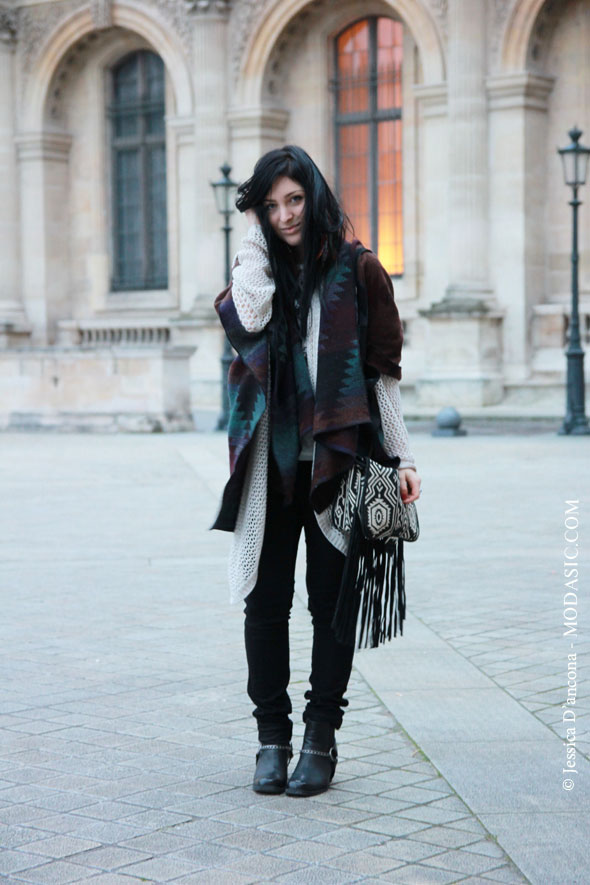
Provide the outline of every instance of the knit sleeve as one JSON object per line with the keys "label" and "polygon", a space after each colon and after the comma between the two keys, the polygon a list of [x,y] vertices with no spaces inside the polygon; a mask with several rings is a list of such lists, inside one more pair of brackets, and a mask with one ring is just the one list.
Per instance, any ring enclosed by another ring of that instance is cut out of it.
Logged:
{"label": "knit sleeve", "polygon": [[246,331],[254,333],[262,331],[272,316],[272,303],[275,287],[271,274],[268,256],[268,247],[260,225],[252,225],[243,240],[236,256],[236,262],[232,271],[232,296],[240,322]]}
{"label": "knit sleeve", "polygon": [[380,412],[384,436],[385,449],[389,457],[400,456],[400,468],[416,468],[414,457],[409,447],[408,433],[404,422],[402,410],[399,383],[397,379],[383,374],[376,383],[375,390]]}

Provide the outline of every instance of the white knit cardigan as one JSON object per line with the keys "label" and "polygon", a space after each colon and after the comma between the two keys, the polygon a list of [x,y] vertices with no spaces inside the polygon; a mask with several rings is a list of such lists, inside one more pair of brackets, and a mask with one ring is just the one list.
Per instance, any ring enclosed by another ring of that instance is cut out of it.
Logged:
{"label": "white knit cardigan", "polygon": [[[256,428],[242,492],[229,560],[228,572],[231,602],[238,603],[249,594],[256,584],[266,518],[269,445],[269,416],[267,407]],[[271,319],[274,288],[268,258],[267,244],[260,225],[252,225],[243,239],[232,274],[232,297],[241,323],[248,332],[260,332]],[[415,468],[415,460],[409,448],[408,435],[403,419],[398,380],[389,376],[380,376],[375,388],[383,428],[385,448],[389,457],[400,456],[400,467]],[[312,298],[304,347],[312,385],[315,392],[317,370],[320,311],[319,298],[316,293]],[[332,526],[330,508],[315,516],[325,537],[341,552],[346,553],[347,537]]]}

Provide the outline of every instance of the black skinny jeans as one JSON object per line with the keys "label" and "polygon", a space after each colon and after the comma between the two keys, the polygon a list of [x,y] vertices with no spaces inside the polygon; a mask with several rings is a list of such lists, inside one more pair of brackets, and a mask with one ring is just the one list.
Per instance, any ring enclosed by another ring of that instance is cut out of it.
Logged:
{"label": "black skinny jeans", "polygon": [[343,709],[348,703],[343,697],[350,679],[354,649],[336,642],[331,623],[339,590],[345,558],[323,535],[309,501],[311,461],[299,461],[294,499],[292,505],[284,506],[281,498],[269,490],[265,531],[259,566],[257,583],[245,600],[245,641],[248,666],[248,693],[255,706],[253,714],[257,718],[259,738],[262,743],[283,743],[291,741],[292,725],[289,715],[292,711],[288,690],[290,675],[289,650],[289,619],[294,590],[294,575],[298,545],[302,528],[305,534],[307,553],[306,579],[308,594],[308,608],[312,616],[313,640],[310,683],[312,689],[304,694],[308,702],[303,715],[304,722],[310,720],[328,722],[339,728],[342,722]]}

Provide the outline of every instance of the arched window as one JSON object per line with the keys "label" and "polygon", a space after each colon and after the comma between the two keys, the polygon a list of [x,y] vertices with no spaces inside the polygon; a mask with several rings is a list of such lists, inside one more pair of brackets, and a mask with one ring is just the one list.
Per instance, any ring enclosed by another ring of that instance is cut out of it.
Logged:
{"label": "arched window", "polygon": [[162,60],[151,51],[141,50],[124,57],[112,71],[111,100],[109,108],[111,123],[113,258],[112,273],[112,290],[116,291],[166,288],[168,284],[166,173],[164,69]]}
{"label": "arched window", "polygon": [[377,254],[388,271],[395,275],[403,274],[402,179],[402,23],[386,17],[371,17],[355,23],[338,36],[336,43],[335,114],[337,189],[358,237]]}

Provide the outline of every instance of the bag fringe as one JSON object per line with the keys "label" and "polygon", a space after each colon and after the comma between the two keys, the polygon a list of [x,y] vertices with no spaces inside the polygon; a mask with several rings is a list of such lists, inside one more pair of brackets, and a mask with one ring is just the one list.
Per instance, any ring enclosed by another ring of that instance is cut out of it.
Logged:
{"label": "bag fringe", "polygon": [[358,628],[358,648],[374,648],[396,636],[398,627],[402,636],[406,609],[405,586],[405,571],[402,539],[386,541],[373,541],[364,537],[359,519],[356,515],[351,532],[341,586],[332,623],[338,641],[349,646],[354,646]]}

